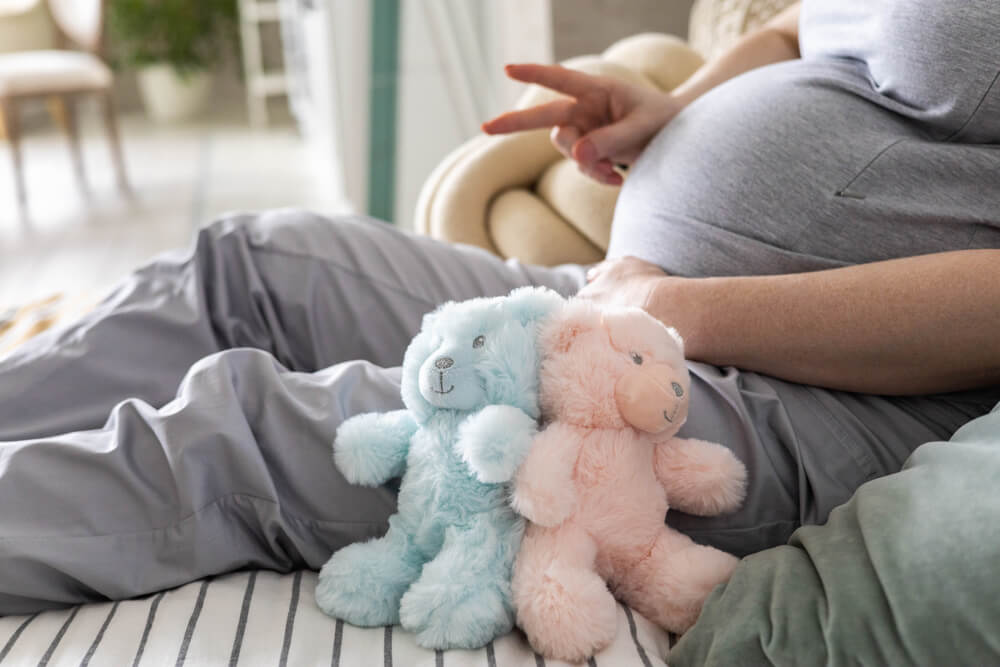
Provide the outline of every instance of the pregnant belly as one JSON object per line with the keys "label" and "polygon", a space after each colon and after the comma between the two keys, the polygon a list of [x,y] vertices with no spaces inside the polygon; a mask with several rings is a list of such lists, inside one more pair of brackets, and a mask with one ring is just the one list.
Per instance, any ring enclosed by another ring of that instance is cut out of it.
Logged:
{"label": "pregnant belly", "polygon": [[[968,238],[954,235],[954,228],[922,220],[922,229],[907,228],[906,210],[888,205],[873,192],[859,193],[852,189],[874,160],[902,139],[921,139],[915,124],[871,102],[861,94],[866,84],[850,62],[794,61],[755,70],[724,84],[699,99],[662,130],[631,169],[616,207],[609,256],[633,255],[658,264],[671,274],[684,276],[743,275],[800,272],[968,245]],[[907,202],[911,208],[931,198],[918,189]],[[949,171],[947,158],[941,170]]]}

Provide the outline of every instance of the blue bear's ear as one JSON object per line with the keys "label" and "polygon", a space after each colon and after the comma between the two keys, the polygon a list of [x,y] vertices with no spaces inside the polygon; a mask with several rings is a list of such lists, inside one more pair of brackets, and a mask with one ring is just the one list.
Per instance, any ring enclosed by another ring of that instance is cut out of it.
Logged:
{"label": "blue bear's ear", "polygon": [[422,319],[421,326],[421,332],[431,331],[434,327],[440,315],[440,311],[444,304],[438,306],[435,310],[425,313]]}
{"label": "blue bear's ear", "polygon": [[507,298],[503,300],[503,310],[505,314],[519,319],[523,326],[553,314],[566,300],[553,290],[543,287],[522,287],[512,291]]}
{"label": "blue bear's ear", "polygon": [[[405,352],[402,367],[401,395],[405,406],[413,413],[415,420],[422,425],[434,413],[434,408],[422,396],[419,389],[419,375],[420,367],[436,348],[432,335],[426,330],[422,330],[412,340]],[[425,327],[431,315],[427,315],[424,320]]]}

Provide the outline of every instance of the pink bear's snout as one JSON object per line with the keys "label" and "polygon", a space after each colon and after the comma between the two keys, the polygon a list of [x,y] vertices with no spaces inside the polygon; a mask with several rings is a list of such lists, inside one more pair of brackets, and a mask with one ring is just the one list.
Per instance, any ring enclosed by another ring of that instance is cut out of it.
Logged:
{"label": "pink bear's snout", "polygon": [[687,417],[688,391],[683,377],[667,364],[655,364],[632,370],[619,379],[615,388],[616,403],[623,419],[631,426],[642,431],[655,434],[671,429],[677,430]]}

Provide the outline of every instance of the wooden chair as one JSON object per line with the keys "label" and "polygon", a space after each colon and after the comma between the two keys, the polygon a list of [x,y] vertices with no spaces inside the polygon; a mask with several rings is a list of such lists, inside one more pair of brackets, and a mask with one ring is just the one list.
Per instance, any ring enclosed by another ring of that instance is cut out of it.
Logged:
{"label": "wooden chair", "polygon": [[[34,50],[0,54],[0,118],[10,144],[19,206],[23,213],[28,203],[22,167],[20,113],[20,102],[31,99],[46,99],[54,106],[53,111],[64,126],[70,146],[76,175],[82,188],[87,188],[77,128],[76,105],[78,98],[88,94],[96,96],[101,106],[110,143],[119,186],[125,193],[129,190],[111,91],[113,80],[111,69],[102,61],[104,8],[102,0],[48,0],[48,8],[58,30],[58,49]],[[82,50],[68,50],[73,43]]]}

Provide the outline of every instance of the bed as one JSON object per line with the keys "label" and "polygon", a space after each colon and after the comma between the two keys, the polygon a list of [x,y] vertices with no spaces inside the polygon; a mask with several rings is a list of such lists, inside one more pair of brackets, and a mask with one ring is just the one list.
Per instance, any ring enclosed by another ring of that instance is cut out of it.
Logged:
{"label": "bed", "polygon": [[[557,661],[547,661],[530,650],[521,632],[513,632],[476,651],[432,651],[416,646],[413,636],[397,627],[359,629],[324,615],[315,604],[316,572],[302,571],[284,574],[251,570],[208,579],[142,598],[46,612],[31,616],[0,617],[0,666],[40,665],[109,666],[200,665],[338,666],[529,667],[566,665]],[[619,606],[617,641],[586,664],[620,667],[651,667],[665,665],[671,636],[631,610]]]}

